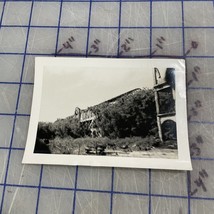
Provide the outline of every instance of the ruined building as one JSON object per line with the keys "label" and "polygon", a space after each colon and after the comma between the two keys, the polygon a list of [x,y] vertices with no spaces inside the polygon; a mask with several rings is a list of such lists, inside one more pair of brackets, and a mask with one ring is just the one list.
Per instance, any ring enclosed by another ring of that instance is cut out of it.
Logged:
{"label": "ruined building", "polygon": [[[78,107],[76,107],[75,112],[74,114],[77,119],[78,117],[79,122],[82,123],[87,123],[89,128],[91,132],[91,136],[94,137],[101,137],[101,131],[99,127],[96,127],[95,121],[96,117],[96,116],[93,112],[91,107],[89,107],[86,109],[81,109]],[[94,106],[93,107],[93,108],[100,107],[106,105],[113,105],[118,102],[118,100],[124,97],[125,99],[125,97],[134,95],[134,94],[143,89],[137,88],[132,90],[115,97],[111,99]]]}
{"label": "ruined building", "polygon": [[163,73],[161,74],[158,68],[154,68],[154,83],[155,99],[156,103],[157,121],[159,133],[159,138],[160,136],[161,141],[173,140],[177,140],[176,123],[176,113],[175,98],[176,100],[175,93],[175,69],[173,68],[167,68],[164,74]]}

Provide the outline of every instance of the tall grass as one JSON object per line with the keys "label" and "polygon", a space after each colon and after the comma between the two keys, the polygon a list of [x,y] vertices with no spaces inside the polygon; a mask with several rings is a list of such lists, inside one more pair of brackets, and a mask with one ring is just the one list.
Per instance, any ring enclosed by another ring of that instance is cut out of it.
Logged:
{"label": "tall grass", "polygon": [[56,137],[55,139],[49,141],[49,148],[51,152],[51,153],[58,154],[86,154],[86,149],[90,148],[94,149],[98,147],[102,147],[106,149],[107,150],[121,150],[134,151],[138,151],[147,150],[151,148],[155,142],[155,141],[154,137],[149,137],[143,138],[139,137],[135,137],[129,138],[131,137],[124,138],[110,139],[106,137],[102,138],[92,138],[88,137],[82,138],[77,138],[75,139],[71,137],[63,138]]}

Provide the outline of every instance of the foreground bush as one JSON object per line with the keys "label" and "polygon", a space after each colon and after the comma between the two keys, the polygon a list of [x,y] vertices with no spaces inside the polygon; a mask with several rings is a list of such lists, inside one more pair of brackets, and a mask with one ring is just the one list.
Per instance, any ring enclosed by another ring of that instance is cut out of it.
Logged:
{"label": "foreground bush", "polygon": [[[159,140],[154,138],[155,137],[150,136],[145,138],[139,137],[110,139],[111,138],[92,138],[88,137],[84,138],[79,138],[75,139],[71,137],[64,138],[60,138],[58,137],[54,139],[49,141],[49,148],[51,153],[58,154],[74,154],[83,155],[88,154],[105,155],[107,151],[108,152],[121,151],[127,152],[140,151],[144,151],[149,150],[154,147],[157,147],[168,148],[169,144],[168,145],[164,144],[161,144]],[[176,148],[173,144],[170,149],[174,149]]]}

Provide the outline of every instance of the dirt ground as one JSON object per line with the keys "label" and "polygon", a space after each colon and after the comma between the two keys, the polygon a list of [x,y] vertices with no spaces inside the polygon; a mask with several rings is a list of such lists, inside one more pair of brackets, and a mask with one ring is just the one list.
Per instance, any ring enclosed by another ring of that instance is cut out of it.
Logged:
{"label": "dirt ground", "polygon": [[178,158],[178,150],[174,149],[166,149],[152,148],[151,150],[147,151],[137,151],[127,152],[119,150],[107,150],[105,151],[108,157],[109,156],[117,156],[130,157],[147,158],[163,158],[174,159]]}

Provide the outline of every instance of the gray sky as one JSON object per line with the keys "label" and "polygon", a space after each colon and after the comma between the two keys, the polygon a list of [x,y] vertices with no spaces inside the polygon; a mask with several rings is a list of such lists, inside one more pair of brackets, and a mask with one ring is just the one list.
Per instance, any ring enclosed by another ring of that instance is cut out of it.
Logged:
{"label": "gray sky", "polygon": [[44,69],[43,84],[41,106],[39,121],[47,121],[52,122],[59,118],[64,118],[73,115],[76,107],[83,109],[95,105],[119,95],[133,89],[146,87],[153,88],[153,68],[144,69],[140,68],[129,68],[125,67],[116,69],[110,66],[107,68],[92,68],[94,67],[86,68],[76,68],[72,71],[72,67],[57,67],[49,66]]}

